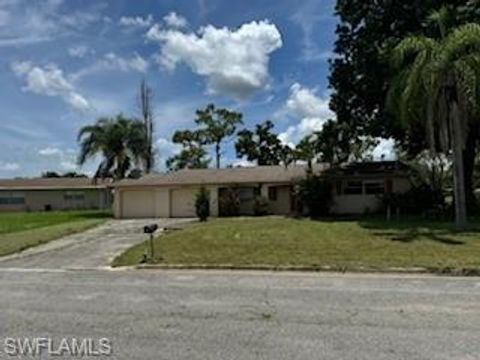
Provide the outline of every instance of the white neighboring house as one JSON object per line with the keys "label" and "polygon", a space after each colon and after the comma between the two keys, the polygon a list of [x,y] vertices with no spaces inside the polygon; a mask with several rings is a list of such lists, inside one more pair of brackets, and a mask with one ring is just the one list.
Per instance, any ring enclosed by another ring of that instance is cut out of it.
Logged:
{"label": "white neighboring house", "polygon": [[[286,168],[282,166],[237,167],[239,168],[182,170],[173,173],[148,175],[136,180],[127,179],[114,184],[114,214],[116,218],[195,217],[195,196],[202,185],[210,191],[210,207],[211,217],[222,216],[219,203],[229,190],[234,189],[238,195],[240,203],[240,215],[253,215],[255,198],[261,196],[268,200],[269,213],[276,215],[289,215],[294,213],[297,202],[293,191],[296,184],[306,176],[307,167],[297,165]],[[400,162],[384,162],[361,162],[329,169],[328,165],[316,164],[313,170],[315,174],[329,178],[334,184],[333,204],[332,214],[360,214],[377,211],[381,204],[380,196],[385,193],[401,193],[410,190],[409,173],[408,168]]]}

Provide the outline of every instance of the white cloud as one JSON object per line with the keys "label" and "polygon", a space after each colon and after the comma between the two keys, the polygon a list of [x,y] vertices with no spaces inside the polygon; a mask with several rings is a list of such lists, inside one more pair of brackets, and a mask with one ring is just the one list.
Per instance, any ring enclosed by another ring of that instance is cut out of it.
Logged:
{"label": "white cloud", "polygon": [[152,25],[153,21],[153,17],[150,13],[148,16],[144,17],[139,16],[133,17],[121,17],[119,21],[119,25],[126,27],[133,28],[146,28]]}
{"label": "white cloud", "polygon": [[162,169],[165,169],[165,163],[167,159],[177,154],[182,150],[182,146],[180,144],[176,144],[171,141],[164,138],[159,138],[155,143],[155,147],[157,154],[157,166]]}
{"label": "white cloud", "polygon": [[276,26],[267,20],[258,22],[254,21],[243,25],[237,29],[219,28],[209,25],[201,29],[196,33],[186,33],[176,30],[162,30],[158,24],[153,26],[146,35],[148,39],[158,41],[161,45],[161,51],[158,57],[159,62],[168,70],[173,71],[179,63],[185,63],[195,73],[207,78],[207,91],[212,94],[225,94],[239,100],[246,99],[255,92],[266,87],[269,74],[268,69],[269,57],[271,53],[282,46],[281,36]]}
{"label": "white cloud", "polygon": [[3,26],[7,25],[10,21],[10,19],[11,17],[9,12],[5,10],[0,9],[0,26]]}
{"label": "white cloud", "polygon": [[79,170],[79,166],[74,161],[66,160],[62,160],[60,163],[61,170],[62,169],[66,171],[77,171]]}
{"label": "white cloud", "polygon": [[301,119],[299,123],[288,127],[287,130],[279,135],[280,140],[286,144],[293,145],[312,132],[321,130],[325,122],[330,119],[334,118],[334,114],[329,108],[329,98],[323,98],[317,95],[315,90],[304,87],[297,83],[291,85],[289,98],[287,99],[285,108],[287,113]]}
{"label": "white cloud", "polygon": [[76,156],[76,151],[73,149],[63,149],[56,147],[52,146],[48,146],[43,148],[38,151],[38,154],[44,158],[47,158],[49,162],[55,164],[55,168],[60,169],[66,171],[75,171],[79,170],[79,167],[75,160]]}
{"label": "white cloud", "polygon": [[87,111],[90,107],[88,102],[83,96],[78,93],[73,85],[64,75],[62,70],[53,64],[42,67],[35,66],[30,62],[25,61],[23,62],[16,62],[12,63],[11,67],[16,76],[24,80],[26,84],[23,88],[23,91],[35,93],[35,94],[61,98],[74,109],[78,111]]}
{"label": "white cloud", "polygon": [[255,162],[249,161],[245,159],[237,159],[233,161],[232,164],[233,167],[254,167],[258,165]]}
{"label": "white cloud", "polygon": [[88,54],[93,52],[88,46],[84,45],[77,45],[68,48],[68,54],[73,57],[82,58],[86,56]]}
{"label": "white cloud", "polygon": [[39,154],[43,156],[48,156],[46,157],[62,155],[63,153],[64,152],[60,149],[55,147],[47,147],[40,150],[39,149]]}
{"label": "white cloud", "polygon": [[382,138],[378,138],[379,143],[372,151],[372,155],[375,161],[376,160],[396,160],[397,158],[396,152],[394,146],[395,146],[395,142],[393,138],[386,139]]}
{"label": "white cloud", "polygon": [[104,58],[104,62],[107,67],[116,68],[122,71],[135,71],[144,73],[148,70],[149,62],[139,55],[140,54],[135,53],[133,57],[128,59],[120,57],[113,53],[107,53]]}
{"label": "white cloud", "polygon": [[334,9],[332,9],[330,3],[314,0],[307,0],[302,3],[292,15],[290,19],[301,28],[304,37],[301,39],[302,47],[301,59],[305,61],[318,61],[327,60],[333,56],[330,50],[321,49],[316,40],[318,39],[317,34],[319,30],[318,24],[323,21],[334,21],[333,13]]}
{"label": "white cloud", "polygon": [[91,65],[84,68],[71,75],[71,78],[75,81],[87,76],[101,72],[106,71],[119,70],[123,72],[127,72],[134,71],[144,73],[148,70],[149,62],[137,53],[136,53],[130,58],[126,58],[119,56],[114,53],[108,53]]}
{"label": "white cloud", "polygon": [[0,171],[16,171],[20,169],[20,165],[18,163],[6,162],[0,161]]}
{"label": "white cloud", "polygon": [[62,1],[48,1],[34,2],[26,0],[19,0],[15,1],[4,1],[0,2],[1,13],[0,18],[0,46],[18,46],[53,40],[54,38],[69,36],[101,20],[102,19],[101,12],[105,5],[102,3],[96,3],[85,6],[82,10],[74,11],[62,5]]}
{"label": "white cloud", "polygon": [[178,15],[174,12],[170,12],[169,14],[163,17],[163,19],[167,26],[175,28],[182,28],[187,26],[188,25],[188,21],[183,16],[179,15]]}

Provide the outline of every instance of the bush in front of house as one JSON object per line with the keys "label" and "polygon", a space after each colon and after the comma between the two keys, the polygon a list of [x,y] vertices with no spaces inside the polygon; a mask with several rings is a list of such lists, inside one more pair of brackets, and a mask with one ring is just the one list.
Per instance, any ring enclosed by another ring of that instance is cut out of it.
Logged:
{"label": "bush in front of house", "polygon": [[240,201],[237,189],[229,188],[222,192],[219,198],[219,212],[220,216],[225,217],[232,217],[239,216],[240,212]]}
{"label": "bush in front of house", "polygon": [[301,181],[298,188],[298,194],[303,204],[306,205],[308,211],[308,215],[313,218],[325,216],[329,215],[333,201],[332,185],[330,181],[326,180],[314,175],[308,175],[307,178]]}
{"label": "bush in front of house", "polygon": [[208,190],[204,187],[201,187],[199,191],[196,196],[195,206],[196,212],[196,214],[200,221],[203,222],[207,221],[207,220],[210,215],[210,194]]}
{"label": "bush in front of house", "polygon": [[263,196],[257,196],[255,197],[254,206],[254,215],[257,216],[265,216],[269,214],[269,202],[267,198]]}
{"label": "bush in front of house", "polygon": [[423,184],[411,188],[408,192],[401,194],[386,194],[381,198],[385,209],[389,207],[393,210],[399,209],[401,214],[416,215],[430,215],[434,217],[444,217],[448,212],[447,206],[445,201],[445,197],[442,191],[433,189],[427,184]]}

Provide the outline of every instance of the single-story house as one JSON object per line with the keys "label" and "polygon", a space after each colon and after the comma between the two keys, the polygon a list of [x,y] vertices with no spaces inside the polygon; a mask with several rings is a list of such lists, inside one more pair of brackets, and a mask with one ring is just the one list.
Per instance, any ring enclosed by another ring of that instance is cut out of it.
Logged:
{"label": "single-story house", "polygon": [[[240,215],[253,215],[255,198],[261,196],[268,200],[269,213],[279,215],[292,214],[295,210],[294,186],[302,179],[306,177],[307,166],[294,165],[286,168],[282,166],[266,166],[217,169],[188,169],[165,174],[148,175],[136,180],[128,179],[114,184],[114,214],[116,218],[195,217],[195,196],[203,185],[210,193],[210,212],[213,217],[222,216],[220,202],[234,188],[240,202]],[[318,164],[313,169],[315,174],[330,178],[335,184],[333,214],[360,214],[376,210],[380,205],[379,195],[386,192],[406,192],[410,187],[408,172],[405,166],[398,162],[373,162],[369,163],[353,164],[344,167],[330,168],[326,165]]]}
{"label": "single-story house", "polygon": [[364,162],[348,164],[341,166],[331,168],[324,171],[322,175],[330,179],[334,184],[334,191],[332,213],[337,214],[362,214],[377,211],[381,204],[380,196],[387,193],[404,193],[411,189],[411,169],[406,165],[399,161],[380,161],[376,162]]}
{"label": "single-story house", "polygon": [[20,178],[16,179],[0,179],[0,211],[4,212],[15,211],[39,211],[62,210],[85,209],[105,209],[111,207],[113,198],[110,180],[95,180],[88,178]]}

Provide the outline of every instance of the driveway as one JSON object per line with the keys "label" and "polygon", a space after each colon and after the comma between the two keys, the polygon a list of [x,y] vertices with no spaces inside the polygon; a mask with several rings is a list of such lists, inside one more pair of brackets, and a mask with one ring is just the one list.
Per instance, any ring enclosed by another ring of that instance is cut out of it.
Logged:
{"label": "driveway", "polygon": [[52,269],[91,269],[108,267],[113,258],[131,246],[148,239],[148,236],[143,233],[143,225],[155,223],[161,228],[183,226],[190,222],[194,219],[143,219],[141,220],[111,220],[104,224],[84,232],[71,235],[44,245],[28,249],[22,253],[0,258],[0,268],[29,268]]}
{"label": "driveway", "polygon": [[[102,359],[262,359],[331,360],[346,359],[365,360],[403,360],[407,359],[466,360],[480,359],[480,280],[476,278],[461,279],[420,276],[392,276],[304,274],[257,272],[181,271],[104,271],[20,270],[0,269],[0,359],[11,359],[4,353],[4,338],[49,337],[58,345],[60,339],[108,338],[112,343],[113,356]],[[34,359],[57,359],[46,355]]]}

